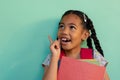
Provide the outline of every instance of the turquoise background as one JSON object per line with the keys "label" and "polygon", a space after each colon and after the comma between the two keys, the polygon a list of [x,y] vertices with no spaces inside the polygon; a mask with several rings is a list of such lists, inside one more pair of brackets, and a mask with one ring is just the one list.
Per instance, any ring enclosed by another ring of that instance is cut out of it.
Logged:
{"label": "turquoise background", "polygon": [[85,12],[92,19],[95,26],[96,32],[97,30],[97,35],[101,43],[102,47],[104,51],[105,57],[109,62],[108,67],[107,65],[107,70],[110,76],[111,80],[118,80],[120,77],[119,72],[120,74],[119,66],[120,68],[119,56],[120,58],[120,0],[0,0],[0,80],[42,80],[43,73],[44,71],[41,65],[43,61],[48,54],[50,52],[49,47],[48,35],[51,35],[53,39],[55,39],[57,30],[57,26],[60,19],[62,15],[66,10],[73,9],[81,10]]}

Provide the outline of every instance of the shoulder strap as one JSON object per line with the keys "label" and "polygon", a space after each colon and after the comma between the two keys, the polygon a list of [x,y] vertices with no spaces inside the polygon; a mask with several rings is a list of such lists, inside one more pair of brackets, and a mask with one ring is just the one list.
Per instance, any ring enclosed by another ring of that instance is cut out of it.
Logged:
{"label": "shoulder strap", "polygon": [[81,48],[80,55],[81,59],[93,59],[93,50],[89,48]]}
{"label": "shoulder strap", "polygon": [[[81,48],[80,55],[81,59],[93,59],[93,50],[89,48]],[[62,57],[63,56],[65,56],[65,54],[63,50],[62,49],[60,56],[60,60]]]}
{"label": "shoulder strap", "polygon": [[62,56],[65,56],[65,54],[63,50],[61,50],[60,57],[61,60]]}

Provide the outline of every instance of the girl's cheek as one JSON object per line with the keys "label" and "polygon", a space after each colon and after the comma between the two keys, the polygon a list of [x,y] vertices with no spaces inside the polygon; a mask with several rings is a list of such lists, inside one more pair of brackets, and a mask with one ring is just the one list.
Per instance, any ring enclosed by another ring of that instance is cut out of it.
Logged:
{"label": "girl's cheek", "polygon": [[59,39],[60,35],[60,32],[58,31],[57,36]]}
{"label": "girl's cheek", "polygon": [[58,30],[58,35],[59,35],[63,32],[61,30]]}

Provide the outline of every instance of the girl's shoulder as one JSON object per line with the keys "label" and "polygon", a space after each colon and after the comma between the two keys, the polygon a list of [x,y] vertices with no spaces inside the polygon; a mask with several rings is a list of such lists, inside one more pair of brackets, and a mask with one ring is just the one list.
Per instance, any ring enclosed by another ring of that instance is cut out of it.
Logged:
{"label": "girl's shoulder", "polygon": [[48,66],[49,66],[51,57],[51,53],[50,52],[44,60],[42,64],[43,67]]}
{"label": "girl's shoulder", "polygon": [[93,50],[93,55],[94,59],[96,59],[100,64],[100,66],[107,66],[108,62],[97,50]]}
{"label": "girl's shoulder", "polygon": [[[93,50],[93,58],[97,60],[100,64],[100,66],[107,66],[108,62],[97,50]],[[42,66],[44,67],[45,66],[49,66],[51,57],[51,54],[48,54],[44,61],[43,60]]]}

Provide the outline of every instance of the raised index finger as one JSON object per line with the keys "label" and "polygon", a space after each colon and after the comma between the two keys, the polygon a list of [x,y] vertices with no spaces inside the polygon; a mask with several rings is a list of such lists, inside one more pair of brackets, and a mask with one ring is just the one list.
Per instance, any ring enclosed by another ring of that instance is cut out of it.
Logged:
{"label": "raised index finger", "polygon": [[48,38],[50,42],[51,45],[53,42],[52,37],[51,39],[50,35],[48,35]]}

